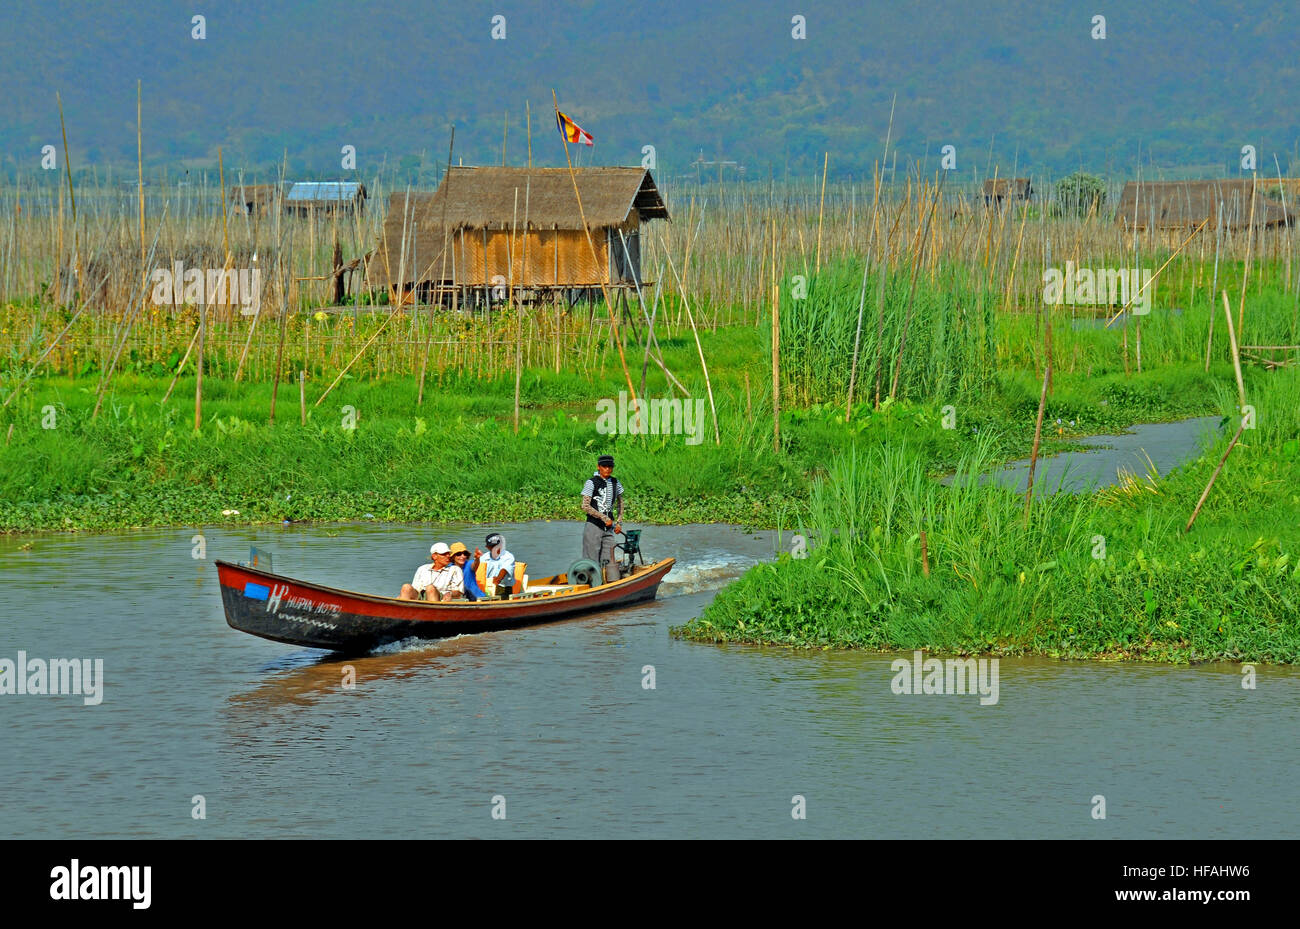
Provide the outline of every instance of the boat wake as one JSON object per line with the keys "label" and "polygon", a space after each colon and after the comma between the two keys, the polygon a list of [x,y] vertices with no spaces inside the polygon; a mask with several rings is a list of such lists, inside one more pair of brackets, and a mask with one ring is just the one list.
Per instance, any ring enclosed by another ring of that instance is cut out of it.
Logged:
{"label": "boat wake", "polygon": [[660,597],[679,596],[720,589],[728,583],[739,577],[757,562],[751,559],[704,560],[687,564],[678,563],[660,584]]}
{"label": "boat wake", "polygon": [[484,633],[464,634],[442,638],[432,639],[417,637],[410,637],[376,647],[366,653],[370,656],[378,656],[427,651],[436,651],[465,640],[472,640],[480,638]]}

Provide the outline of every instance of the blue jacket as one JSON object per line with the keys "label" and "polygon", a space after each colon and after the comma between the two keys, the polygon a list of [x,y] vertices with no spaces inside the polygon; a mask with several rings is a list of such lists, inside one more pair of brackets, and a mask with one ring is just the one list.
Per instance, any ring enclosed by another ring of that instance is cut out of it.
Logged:
{"label": "blue jacket", "polygon": [[479,560],[471,553],[462,572],[465,592],[467,599],[476,600],[486,599],[486,594],[478,585],[475,571]]}

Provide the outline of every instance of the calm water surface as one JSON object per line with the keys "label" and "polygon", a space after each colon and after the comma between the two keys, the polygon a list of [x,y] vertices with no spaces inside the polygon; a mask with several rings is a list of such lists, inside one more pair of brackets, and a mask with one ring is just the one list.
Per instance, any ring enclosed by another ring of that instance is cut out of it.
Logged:
{"label": "calm water surface", "polygon": [[[347,588],[392,594],[410,577],[434,538],[480,544],[485,531],[366,525],[205,530],[206,559],[192,558],[194,530],[0,538],[0,656],[103,658],[104,702],[86,707],[78,696],[0,695],[0,832],[9,837],[1002,837],[1292,836],[1300,822],[1294,799],[1300,784],[1300,672],[1261,666],[1256,690],[1242,689],[1239,666],[1171,667],[1002,660],[998,704],[982,707],[977,696],[892,694],[892,656],[702,645],[672,640],[667,629],[694,617],[725,582],[774,552],[773,536],[717,526],[648,527],[644,539],[648,557],[678,557],[657,601],[606,615],[430,643],[407,643],[349,662],[233,632],[224,622],[213,557],[245,560],[250,543],[272,549],[277,571]],[[577,522],[505,526],[507,544],[537,574],[566,569],[581,544]],[[1090,800],[1105,795],[1107,820],[1092,820]],[[806,797],[807,820],[791,818],[794,795]],[[193,796],[206,798],[207,820],[191,818]],[[490,816],[496,795],[506,797],[506,820]],[[356,669],[356,689],[342,688],[345,663]],[[646,665],[654,666],[656,689],[641,686]]]}
{"label": "calm water surface", "polygon": [[[1212,416],[1193,418],[1170,423],[1137,424],[1124,434],[1086,437],[1087,448],[1039,459],[1035,469],[1035,495],[1063,491],[1079,493],[1114,484],[1124,475],[1144,478],[1153,472],[1158,476],[1166,475],[1175,467],[1199,456],[1220,434],[1221,417]],[[990,476],[999,484],[1023,492],[1026,488],[1029,462],[1027,458],[1010,464]],[[1044,420],[1044,435],[1050,434],[1057,424]]]}

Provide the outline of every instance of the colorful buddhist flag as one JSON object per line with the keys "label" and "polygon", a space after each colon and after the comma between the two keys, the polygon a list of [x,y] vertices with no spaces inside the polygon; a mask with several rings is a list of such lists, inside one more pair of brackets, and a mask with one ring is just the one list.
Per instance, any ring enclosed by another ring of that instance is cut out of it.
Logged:
{"label": "colorful buddhist flag", "polygon": [[564,114],[557,110],[557,121],[559,130],[567,142],[584,144],[588,146],[594,146],[593,137],[585,131]]}

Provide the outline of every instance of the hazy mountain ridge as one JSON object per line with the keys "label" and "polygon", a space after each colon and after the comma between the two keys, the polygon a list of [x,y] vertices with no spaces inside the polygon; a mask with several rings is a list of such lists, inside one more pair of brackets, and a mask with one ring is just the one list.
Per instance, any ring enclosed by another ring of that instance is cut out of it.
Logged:
{"label": "hazy mountain ridge", "polygon": [[[942,4],[742,4],[634,3],[594,0],[560,7],[500,3],[456,5],[433,12],[426,0],[360,6],[335,0],[205,4],[207,39],[189,37],[195,4],[156,0],[122,9],[87,8],[74,0],[19,0],[5,14],[10,54],[0,57],[0,171],[36,171],[42,144],[60,144],[55,91],[63,97],[74,167],[135,161],[135,81],[143,80],[145,156],[152,169],[213,159],[220,144],[228,165],[263,173],[287,155],[291,175],[341,176],[339,148],[355,144],[363,178],[385,163],[433,176],[456,123],[456,156],[468,163],[500,162],[504,116],[509,112],[507,159],[525,160],[524,101],[532,102],[534,160],[563,163],[551,116],[551,87],[561,95],[561,106],[597,139],[591,163],[637,163],[644,144],[655,144],[661,173],[686,173],[697,154],[743,162],[753,177],[818,171],[826,149],[835,175],[868,173],[883,144],[892,96],[898,96],[892,135],[902,162],[928,155],[933,170],[943,144],[955,144],[962,174],[996,163],[1000,170],[1060,174],[1077,168],[1129,174],[1141,160],[1165,171],[1190,166],[1232,168],[1242,144],[1257,145],[1261,170],[1272,170],[1274,152],[1286,171],[1300,139],[1298,45],[1300,10],[1291,2],[1157,0],[1109,7],[1104,42],[1088,35],[1099,4],[1070,2],[1056,8],[1010,0],[992,14],[971,0]],[[807,20],[807,39],[790,38],[795,7]],[[492,17],[506,16],[506,40],[491,39]]]}

